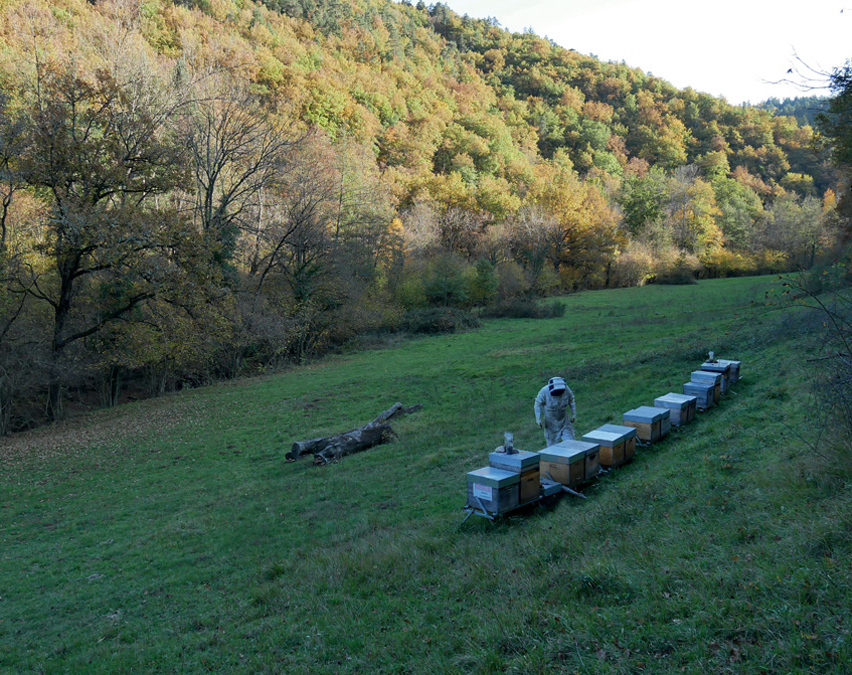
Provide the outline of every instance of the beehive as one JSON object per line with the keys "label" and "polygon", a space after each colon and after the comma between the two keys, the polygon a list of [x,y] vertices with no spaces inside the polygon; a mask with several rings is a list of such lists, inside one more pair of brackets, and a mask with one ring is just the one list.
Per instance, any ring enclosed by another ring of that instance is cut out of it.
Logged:
{"label": "beehive", "polygon": [[671,426],[671,411],[666,410],[661,423],[661,437],[665,436],[670,432]]}
{"label": "beehive", "polygon": [[589,452],[597,453],[599,448],[598,444],[581,441],[569,440],[544,449],[538,453],[541,457],[540,470],[542,475],[549,475],[552,479],[570,487],[580,484],[586,479],[585,471],[586,467],[586,457]]}
{"label": "beehive", "polygon": [[715,405],[715,384],[712,382],[696,382],[692,381],[683,384],[683,394],[696,397],[696,406],[698,410],[706,410]]}
{"label": "beehive", "polygon": [[722,375],[721,384],[721,393],[726,393],[731,383],[730,375],[731,371],[731,367],[730,362],[717,361],[710,362],[709,361],[702,364],[699,370],[703,371],[717,373]]}
{"label": "beehive", "polygon": [[693,395],[679,394],[671,392],[655,399],[655,407],[668,409],[670,412],[670,423],[677,426],[689,423],[694,419],[696,411],[697,396]]}
{"label": "beehive", "polygon": [[696,382],[712,382],[714,386],[714,404],[718,404],[720,400],[722,391],[722,374],[700,370],[691,372],[691,381]]}
{"label": "beehive", "polygon": [[740,378],[740,371],[741,361],[727,360],[719,359],[718,362],[724,364],[729,364],[731,368],[730,373],[730,384],[735,384]]}
{"label": "beehive", "polygon": [[588,449],[585,454],[585,468],[584,472],[586,481],[590,480],[598,475],[600,471],[600,444],[594,443],[592,448]]}
{"label": "beehive", "polygon": [[645,406],[640,406],[623,414],[624,426],[634,427],[640,440],[651,443],[658,440],[668,433],[670,426],[670,411],[664,408]]}
{"label": "beehive", "polygon": [[521,451],[510,454],[503,452],[491,452],[489,458],[491,467],[516,473],[520,476],[519,503],[523,504],[539,497],[540,483],[540,472],[539,467],[540,457],[538,453]]}
{"label": "beehive", "polygon": [[584,435],[582,440],[592,443],[596,443],[600,445],[599,461],[601,466],[609,468],[619,466],[632,459],[635,454],[635,445],[637,433],[636,428],[610,424],[606,424]]}
{"label": "beehive", "polygon": [[474,509],[482,508],[488,513],[493,515],[503,513],[517,507],[519,503],[519,490],[520,474],[495,468],[489,466],[467,473],[467,506]]}

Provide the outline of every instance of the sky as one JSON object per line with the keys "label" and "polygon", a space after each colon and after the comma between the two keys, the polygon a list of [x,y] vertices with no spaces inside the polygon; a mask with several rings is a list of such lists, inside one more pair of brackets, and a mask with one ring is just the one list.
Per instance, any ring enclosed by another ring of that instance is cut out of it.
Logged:
{"label": "sky", "polygon": [[[517,33],[531,27],[537,35],[546,36],[561,46],[608,61],[621,62],[671,82],[675,86],[724,97],[730,104],[759,103],[768,99],[829,94],[826,89],[810,89],[778,82],[789,78],[807,87],[826,80],[811,71],[826,73],[852,57],[852,0],[795,0],[712,0],[708,2],[673,0],[441,0],[458,14],[479,18],[495,17],[502,27]],[[798,72],[811,78],[809,84]]]}

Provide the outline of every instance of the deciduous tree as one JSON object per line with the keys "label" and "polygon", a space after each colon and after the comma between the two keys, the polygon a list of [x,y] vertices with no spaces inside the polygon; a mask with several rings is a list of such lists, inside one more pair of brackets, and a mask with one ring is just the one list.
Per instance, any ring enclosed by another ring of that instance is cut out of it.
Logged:
{"label": "deciduous tree", "polygon": [[667,224],[671,232],[674,246],[700,257],[710,254],[722,245],[722,234],[715,219],[720,214],[711,185],[698,176],[698,168],[693,165],[678,168],[674,173],[670,182],[669,201],[667,207]]}
{"label": "deciduous tree", "polygon": [[196,213],[202,230],[212,242],[215,260],[222,266],[231,266],[241,228],[246,228],[262,208],[261,195],[279,180],[288,167],[287,152],[294,141],[292,131],[272,114],[271,110],[241,82],[226,72],[194,75],[189,100],[184,107],[185,135],[195,181]]}
{"label": "deciduous tree", "polygon": [[23,124],[24,151],[14,170],[21,182],[37,191],[44,201],[45,211],[38,241],[32,241],[32,253],[44,262],[30,264],[30,279],[19,281],[18,290],[52,307],[50,348],[51,360],[47,412],[54,420],[62,415],[60,392],[64,365],[63,356],[70,345],[101,330],[156,294],[156,288],[173,269],[172,251],[179,241],[176,213],[165,207],[158,208],[153,198],[183,184],[186,173],[176,144],[155,121],[163,118],[147,108],[139,90],[116,80],[105,70],[88,77],[67,63],[41,66],[27,105],[16,119],[4,124]]}

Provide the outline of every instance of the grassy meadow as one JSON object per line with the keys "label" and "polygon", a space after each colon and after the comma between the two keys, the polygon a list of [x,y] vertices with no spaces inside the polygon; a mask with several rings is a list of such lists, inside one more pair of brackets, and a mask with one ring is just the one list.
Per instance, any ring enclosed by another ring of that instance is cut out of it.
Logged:
{"label": "grassy meadow", "polygon": [[[799,310],[767,309],[763,296],[779,292],[772,277],[705,281],[693,286],[657,286],[568,295],[565,317],[539,320],[488,320],[475,332],[400,340],[368,351],[339,355],[285,372],[104,410],[0,441],[0,673],[398,673],[545,674],[712,673],[776,674],[852,672],[852,502],[847,474],[822,436],[809,386],[820,321]],[[466,472],[484,466],[506,430],[514,432],[516,448],[539,450],[544,438],[534,421],[533,398],[549,376],[563,374],[577,397],[578,436],[682,385],[711,348],[719,357],[742,360],[742,380],[713,408],[651,448],[640,448],[634,462],[584,487],[586,501],[566,496],[550,508],[529,508],[493,523],[475,516],[462,525]],[[365,423],[397,401],[424,409],[394,422],[395,441],[323,467],[283,461],[291,442],[344,431]]]}

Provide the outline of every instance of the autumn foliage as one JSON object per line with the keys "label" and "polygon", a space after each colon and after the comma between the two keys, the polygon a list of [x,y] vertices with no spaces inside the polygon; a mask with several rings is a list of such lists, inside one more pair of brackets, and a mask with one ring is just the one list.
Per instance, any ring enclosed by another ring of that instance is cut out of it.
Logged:
{"label": "autumn foliage", "polygon": [[460,17],[446,6],[355,0],[339,3],[231,0],[100,0],[11,0],[0,5],[0,433],[62,416],[67,402],[117,403],[124,391],[155,393],[313,357],[360,334],[405,328],[405,312],[433,307],[468,309],[511,299],[684,277],[744,274],[809,267],[843,235],[846,224],[835,208],[844,186],[813,142],[812,128],[764,109],[737,106],[689,89],[683,91],[639,70],[578,54],[531,33],[511,34],[492,22]]}

